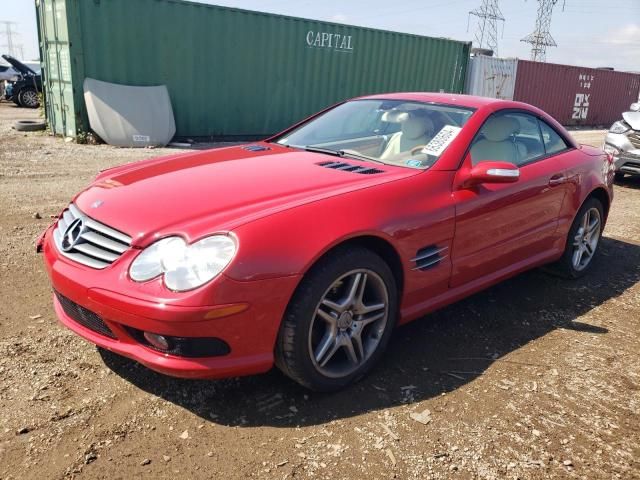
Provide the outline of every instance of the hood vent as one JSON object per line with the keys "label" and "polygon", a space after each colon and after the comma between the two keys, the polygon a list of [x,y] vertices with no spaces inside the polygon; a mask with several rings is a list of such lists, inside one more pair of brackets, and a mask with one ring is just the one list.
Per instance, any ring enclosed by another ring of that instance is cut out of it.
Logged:
{"label": "hood vent", "polygon": [[376,168],[370,167],[364,167],[343,162],[337,161],[328,161],[316,164],[326,168],[330,168],[336,170],[340,170],[354,173],[365,174],[374,174],[383,173],[384,171]]}
{"label": "hood vent", "polygon": [[260,145],[248,145],[243,147],[242,146],[243,150],[255,152],[270,150],[270,147],[268,147]]}
{"label": "hood vent", "polygon": [[409,261],[416,264],[413,269],[423,271],[437,266],[443,259],[447,257],[446,251],[448,250],[448,247],[438,247],[436,244],[417,250],[416,256]]}

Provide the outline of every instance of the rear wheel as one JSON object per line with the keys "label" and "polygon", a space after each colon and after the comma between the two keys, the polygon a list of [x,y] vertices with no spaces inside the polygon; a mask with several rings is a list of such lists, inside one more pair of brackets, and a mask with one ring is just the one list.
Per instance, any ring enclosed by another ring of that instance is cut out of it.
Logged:
{"label": "rear wheel", "polygon": [[615,172],[614,177],[615,181],[621,181],[624,179],[625,175],[623,172]]}
{"label": "rear wheel", "polygon": [[32,88],[28,88],[20,91],[18,95],[18,104],[23,107],[28,108],[38,108],[40,104],[39,98],[36,90]]}
{"label": "rear wheel", "polygon": [[393,275],[389,267],[378,255],[364,248],[357,247],[338,251],[330,257],[323,260],[308,273],[297,290],[288,308],[280,330],[276,352],[276,363],[284,373],[307,388],[319,391],[330,391],[339,389],[357,380],[366,374],[380,358],[388,343],[397,315],[397,291]]}
{"label": "rear wheel", "polygon": [[584,275],[590,269],[597,254],[604,225],[604,210],[601,202],[595,198],[589,198],[582,206],[576,216],[569,232],[564,253],[560,260],[555,264],[555,270],[563,276],[570,278],[578,278]]}

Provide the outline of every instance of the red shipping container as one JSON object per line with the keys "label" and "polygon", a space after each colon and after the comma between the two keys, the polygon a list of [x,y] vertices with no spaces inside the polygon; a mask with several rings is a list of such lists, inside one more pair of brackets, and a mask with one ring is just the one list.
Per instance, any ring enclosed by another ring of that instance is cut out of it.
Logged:
{"label": "red shipping container", "polygon": [[561,124],[567,126],[599,126],[608,127],[615,121],[620,119],[622,112],[628,111],[631,103],[638,101],[640,90],[640,74],[537,62],[519,60],[515,85],[514,100],[524,102],[538,107],[551,115]]}

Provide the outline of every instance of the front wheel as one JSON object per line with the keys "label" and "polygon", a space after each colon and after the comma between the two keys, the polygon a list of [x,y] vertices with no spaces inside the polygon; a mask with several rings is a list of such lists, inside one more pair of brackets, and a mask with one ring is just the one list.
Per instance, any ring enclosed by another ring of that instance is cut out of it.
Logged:
{"label": "front wheel", "polygon": [[393,275],[388,265],[378,255],[364,248],[354,247],[336,251],[334,255],[322,260],[305,277],[293,297],[285,315],[279,334],[276,352],[276,363],[285,374],[307,388],[318,391],[330,391],[340,389],[364,376],[380,358],[387,345],[397,317],[397,289]]}
{"label": "front wheel", "polygon": [[576,216],[569,232],[564,253],[555,266],[557,271],[563,276],[570,278],[578,278],[584,275],[592,266],[597,253],[604,226],[604,211],[602,203],[597,198],[589,198],[582,206]]}

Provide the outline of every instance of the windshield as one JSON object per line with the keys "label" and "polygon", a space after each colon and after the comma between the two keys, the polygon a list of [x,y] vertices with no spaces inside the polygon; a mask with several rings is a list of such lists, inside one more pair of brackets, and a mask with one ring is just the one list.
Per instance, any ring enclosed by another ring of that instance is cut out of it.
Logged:
{"label": "windshield", "polygon": [[338,106],[275,140],[278,144],[337,155],[366,159],[382,163],[420,169],[426,169],[433,165],[473,113],[472,109],[399,100],[354,100]]}

